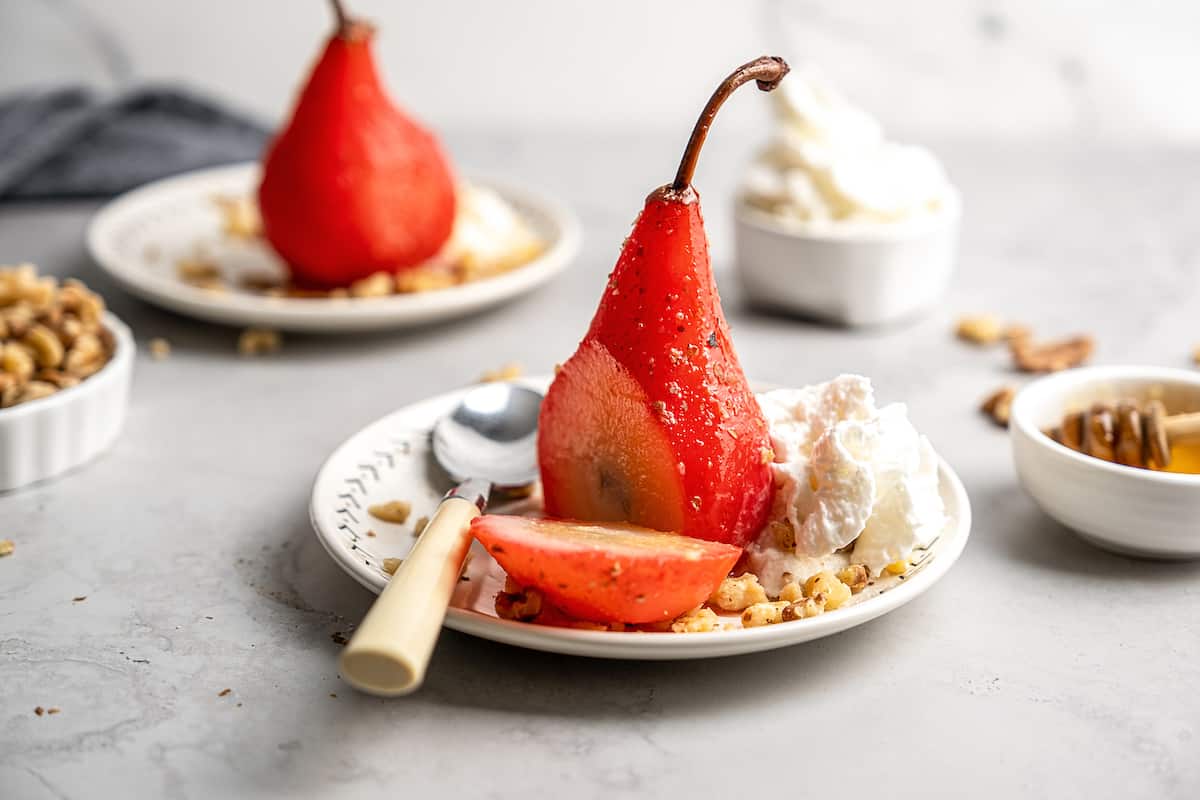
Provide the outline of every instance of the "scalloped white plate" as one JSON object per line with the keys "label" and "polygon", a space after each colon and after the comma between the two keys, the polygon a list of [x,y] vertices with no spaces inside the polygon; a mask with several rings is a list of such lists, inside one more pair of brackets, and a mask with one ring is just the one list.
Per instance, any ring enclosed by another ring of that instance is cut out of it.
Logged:
{"label": "scalloped white plate", "polygon": [[[546,196],[484,178],[469,177],[471,183],[494,190],[510,203],[546,242],[545,252],[525,265],[491,278],[439,290],[377,298],[274,298],[237,288],[239,275],[284,275],[283,263],[264,241],[233,240],[222,233],[222,220],[213,196],[253,194],[258,183],[259,165],[248,163],[190,172],[151,183],[113,199],[94,215],[87,232],[88,249],[98,265],[125,289],[147,301],[179,313],[217,323],[312,332],[343,332],[405,328],[462,316],[528,293],[564,269],[578,252],[580,242],[579,221],[565,205]],[[231,285],[226,292],[213,292],[186,284],[176,276],[176,261],[196,254],[198,249],[219,265]]]}
{"label": "scalloped white plate", "polygon": [[[716,657],[772,649],[824,637],[864,623],[910,602],[937,582],[954,564],[966,543],[972,518],[966,492],[952,469],[943,461],[940,466],[940,486],[948,517],[945,529],[912,570],[904,577],[884,576],[854,598],[849,605],[813,618],[744,630],[737,615],[726,618],[728,630],[692,634],[596,631],[557,627],[499,619],[493,609],[494,596],[504,585],[504,572],[477,542],[465,574],[454,595],[445,622],[447,627],[491,640],[543,651],[598,657],[658,660]],[[381,567],[384,557],[404,557],[413,543],[413,521],[432,512],[449,486],[432,460],[428,435],[435,421],[451,410],[468,388],[406,406],[367,426],[339,446],[320,469],[312,492],[310,514],[317,536],[338,565],[361,584],[378,594],[389,579]],[[406,500],[414,506],[406,525],[383,523],[367,514],[368,506],[390,500]],[[519,382],[544,391],[550,378],[531,378]]]}

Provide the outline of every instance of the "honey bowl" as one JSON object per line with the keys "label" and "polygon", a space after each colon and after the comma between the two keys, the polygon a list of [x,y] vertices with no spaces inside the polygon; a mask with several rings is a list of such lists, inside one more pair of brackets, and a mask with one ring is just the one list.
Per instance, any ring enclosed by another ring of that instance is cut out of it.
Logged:
{"label": "honey bowl", "polygon": [[1200,411],[1200,374],[1185,370],[1154,367],[1108,366],[1066,370],[1034,381],[1019,392],[1013,402],[1009,429],[1016,469],[1022,485],[1047,514],[1097,546],[1126,555],[1164,559],[1200,559],[1200,448],[1200,444],[1188,443],[1173,450],[1170,471],[1127,466],[1085,454],[1056,441],[1047,432],[1060,424],[1066,414],[1102,403],[1114,405],[1128,400],[1142,406],[1160,400],[1170,415]]}

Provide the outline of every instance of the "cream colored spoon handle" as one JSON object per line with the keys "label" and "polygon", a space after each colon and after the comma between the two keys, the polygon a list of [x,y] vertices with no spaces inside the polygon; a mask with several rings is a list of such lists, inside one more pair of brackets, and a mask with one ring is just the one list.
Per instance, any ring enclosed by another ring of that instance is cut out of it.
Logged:
{"label": "cream colored spoon handle", "polygon": [[468,482],[443,500],[417,542],[370,609],[343,652],[340,661],[341,675],[355,688],[378,696],[398,696],[414,691],[421,684],[471,541],[469,529],[471,521],[480,514],[487,491],[473,493],[482,500],[478,503],[467,488],[476,482]]}
{"label": "cream colored spoon handle", "polygon": [[1200,438],[1200,412],[1181,414],[1166,417],[1163,421],[1163,426],[1168,438],[1172,442],[1179,440]]}

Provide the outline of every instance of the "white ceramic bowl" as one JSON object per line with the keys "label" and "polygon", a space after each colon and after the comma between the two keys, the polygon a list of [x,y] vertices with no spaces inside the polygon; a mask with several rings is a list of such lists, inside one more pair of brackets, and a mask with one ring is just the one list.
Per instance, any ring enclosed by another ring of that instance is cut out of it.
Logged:
{"label": "white ceramic bowl", "polygon": [[1016,467],[1023,486],[1047,514],[1098,546],[1124,554],[1163,559],[1200,558],[1200,475],[1173,474],[1123,466],[1081,454],[1054,441],[1042,431],[1059,423],[1064,414],[1099,401],[1113,401],[1128,397],[1143,401],[1156,397],[1162,399],[1170,414],[1200,410],[1200,374],[1184,370],[1150,367],[1095,367],[1064,371],[1036,380],[1019,392],[1011,409],[1010,434]]}
{"label": "white ceramic bowl", "polygon": [[118,437],[126,415],[135,349],[134,340],[127,326],[111,313],[105,313],[104,324],[112,333],[116,343],[112,358],[101,370],[74,387],[60,391],[48,397],[0,410],[0,491],[10,490],[53,477],[82,464],[106,450]]}
{"label": "white ceramic bowl", "polygon": [[820,223],[790,222],[739,202],[735,216],[736,256],[740,279],[751,300],[763,306],[849,326],[873,326],[909,318],[933,307],[946,292],[956,259],[961,202],[956,194],[940,214],[918,221],[892,224]]}

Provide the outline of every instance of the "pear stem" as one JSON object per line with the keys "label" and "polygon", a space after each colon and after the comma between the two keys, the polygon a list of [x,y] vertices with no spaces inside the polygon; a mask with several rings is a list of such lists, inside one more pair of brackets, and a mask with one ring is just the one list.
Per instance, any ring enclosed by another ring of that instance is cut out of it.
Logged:
{"label": "pear stem", "polygon": [[346,12],[343,4],[341,0],[330,0],[331,2],[337,25],[339,31],[343,31],[349,26],[351,21]]}
{"label": "pear stem", "polygon": [[690,186],[701,149],[717,112],[730,95],[740,86],[752,80],[756,81],[758,88],[763,91],[773,91],[790,69],[783,58],[772,56],[763,56],[740,66],[719,85],[704,108],[692,132],[671,188],[681,192]]}

